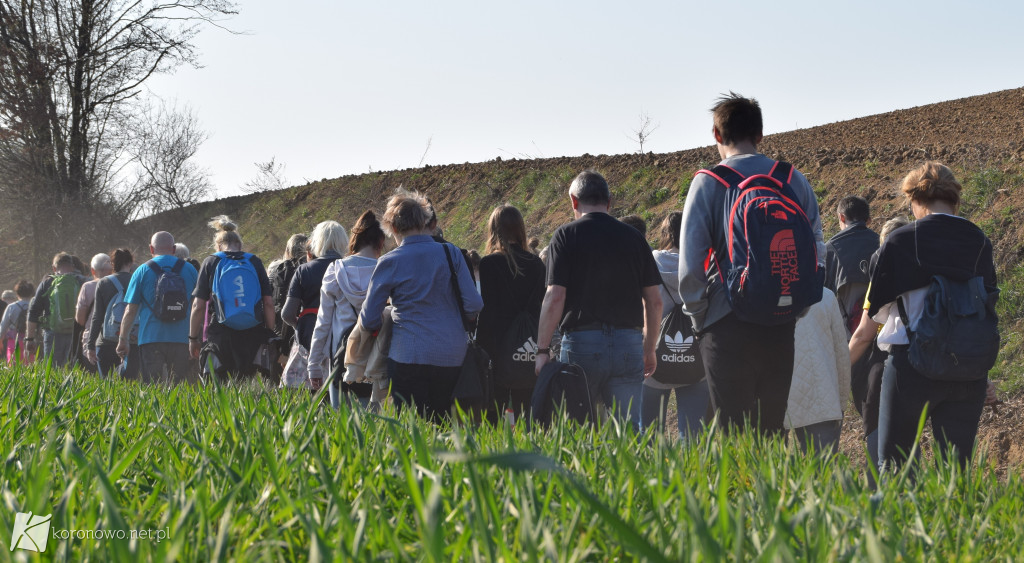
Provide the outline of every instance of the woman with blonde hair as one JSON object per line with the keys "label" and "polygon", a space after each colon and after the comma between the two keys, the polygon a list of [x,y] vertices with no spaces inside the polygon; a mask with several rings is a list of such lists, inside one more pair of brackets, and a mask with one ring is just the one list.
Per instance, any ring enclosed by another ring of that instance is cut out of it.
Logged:
{"label": "woman with blonde hair", "polygon": [[[536,341],[541,306],[545,291],[545,266],[537,256],[529,250],[523,216],[515,206],[503,205],[494,209],[488,221],[488,236],[486,251],[479,264],[479,279],[483,304],[478,324],[477,341],[489,355],[494,367],[494,394],[500,413],[510,409],[518,416],[528,412],[536,380],[532,355],[539,345]],[[526,330],[516,328],[517,324],[530,328]],[[510,326],[514,334],[508,335]]]}
{"label": "woman with blonde hair", "polygon": [[871,279],[862,320],[849,344],[851,362],[856,362],[867,350],[876,334],[879,347],[888,352],[882,376],[878,425],[879,453],[882,465],[898,466],[905,462],[913,446],[920,417],[925,413],[930,417],[940,453],[948,457],[955,448],[961,466],[966,465],[972,454],[981,412],[986,398],[987,372],[979,369],[974,376],[954,381],[936,379],[920,372],[910,362],[908,329],[914,330],[924,311],[926,294],[934,276],[942,276],[954,282],[962,282],[980,277],[994,305],[996,278],[991,242],[976,225],[958,215],[961,187],[949,168],[937,162],[926,162],[903,178],[901,189],[916,221],[890,233],[880,249]]}
{"label": "woman with blonde hair", "polygon": [[[385,232],[390,232],[398,244],[397,248],[380,258],[371,276],[368,293],[359,316],[360,326],[371,332],[380,328],[385,305],[391,301],[393,326],[387,371],[392,384],[392,394],[398,407],[413,404],[423,416],[436,420],[447,414],[452,404],[452,395],[467,348],[467,341],[462,310],[470,317],[475,317],[483,305],[465,261],[460,259],[460,250],[451,244],[434,242],[432,229],[427,226],[432,217],[424,196],[400,189],[388,204],[382,222]],[[457,282],[460,296],[454,291]]]}
{"label": "woman with blonde hair", "polygon": [[[297,268],[290,284],[286,301],[281,313],[282,320],[296,330],[296,341],[307,355],[311,346],[311,342],[321,301],[321,291],[324,276],[328,267],[335,261],[342,258],[349,244],[349,238],[344,228],[337,221],[330,220],[319,223],[309,237],[306,250],[307,262]],[[288,381],[286,385],[298,385],[299,381]],[[301,385],[311,383],[304,380]]]}
{"label": "woman with blonde hair", "polygon": [[[258,257],[242,250],[242,241],[235,224],[225,214],[212,219],[208,224],[215,232],[213,245],[216,253],[206,258],[200,268],[194,292],[190,322],[189,349],[192,359],[198,360],[203,346],[200,341],[209,301],[210,323],[206,333],[206,346],[213,358],[206,359],[207,364],[213,360],[213,373],[221,377],[231,374],[249,377],[257,372],[253,360],[260,346],[268,341],[275,324],[271,287],[264,265]],[[210,365],[201,365],[200,369],[205,373],[210,369]]]}
{"label": "woman with blonde hair", "polygon": [[[365,298],[371,277],[385,244],[386,237],[374,212],[368,210],[363,213],[352,228],[347,257],[333,262],[327,267],[322,282],[319,308],[309,350],[308,373],[312,388],[320,388],[338,348],[342,344],[346,334],[357,323],[359,310]],[[371,384],[365,383],[348,384],[335,380],[329,390],[332,407],[339,408],[341,393],[352,393],[365,404],[371,393]]]}

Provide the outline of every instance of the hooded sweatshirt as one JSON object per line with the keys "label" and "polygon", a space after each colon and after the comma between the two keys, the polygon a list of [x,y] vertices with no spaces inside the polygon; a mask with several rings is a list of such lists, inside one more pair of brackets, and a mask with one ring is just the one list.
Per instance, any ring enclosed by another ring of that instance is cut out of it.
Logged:
{"label": "hooded sweatshirt", "polygon": [[309,351],[308,374],[310,378],[324,378],[332,357],[345,332],[356,323],[359,311],[365,298],[371,275],[377,263],[376,259],[355,255],[335,261],[328,266],[322,282],[320,304]]}

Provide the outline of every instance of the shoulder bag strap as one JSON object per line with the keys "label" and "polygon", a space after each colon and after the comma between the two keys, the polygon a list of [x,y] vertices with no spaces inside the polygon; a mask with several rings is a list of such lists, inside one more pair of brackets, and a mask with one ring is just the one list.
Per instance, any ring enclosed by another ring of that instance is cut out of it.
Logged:
{"label": "shoulder bag strap", "polygon": [[462,295],[457,278],[457,272],[455,266],[448,248],[453,245],[446,243],[442,246],[449,266],[451,282],[459,311],[460,319],[466,332],[469,332],[469,327],[466,320],[466,316],[462,299]]}

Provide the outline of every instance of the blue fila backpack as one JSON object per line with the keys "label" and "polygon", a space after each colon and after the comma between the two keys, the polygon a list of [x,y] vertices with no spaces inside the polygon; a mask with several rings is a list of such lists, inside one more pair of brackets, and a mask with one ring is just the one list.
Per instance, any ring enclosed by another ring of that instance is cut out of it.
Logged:
{"label": "blue fila backpack", "polygon": [[255,269],[250,260],[252,254],[247,253],[240,259],[233,259],[224,252],[219,252],[213,255],[219,258],[213,277],[212,288],[212,296],[220,323],[232,329],[242,330],[254,327],[264,322],[259,314],[262,310],[258,306],[262,301],[262,289]]}
{"label": "blue fila backpack", "polygon": [[734,169],[721,164],[710,170],[701,170],[696,174],[707,174],[719,182],[725,190],[724,222],[726,239],[724,248],[714,248],[709,251],[707,270],[714,264],[725,287],[730,306],[740,320],[761,325],[777,325],[796,320],[805,309],[821,300],[825,268],[819,268],[816,244],[812,227],[791,186],[793,166],[784,162],[777,162],[769,173],[745,177]]}

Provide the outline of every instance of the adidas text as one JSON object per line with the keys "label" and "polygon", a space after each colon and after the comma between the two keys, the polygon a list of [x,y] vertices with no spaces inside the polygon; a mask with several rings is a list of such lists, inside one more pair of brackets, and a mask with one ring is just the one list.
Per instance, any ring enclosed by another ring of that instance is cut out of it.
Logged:
{"label": "adidas text", "polygon": [[536,359],[536,354],[534,353],[517,352],[513,354],[513,361],[534,362]]}
{"label": "adidas text", "polygon": [[672,363],[691,363],[696,361],[696,355],[674,354],[664,354],[660,357],[662,361]]}

